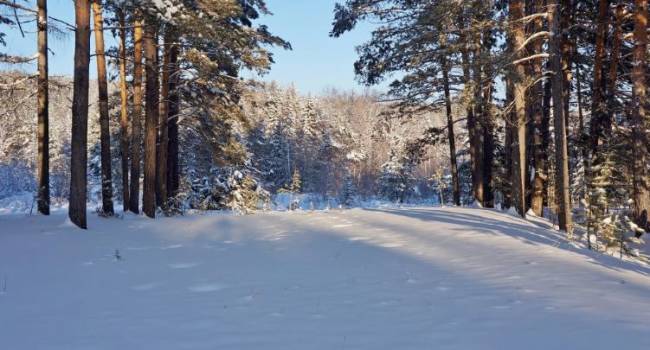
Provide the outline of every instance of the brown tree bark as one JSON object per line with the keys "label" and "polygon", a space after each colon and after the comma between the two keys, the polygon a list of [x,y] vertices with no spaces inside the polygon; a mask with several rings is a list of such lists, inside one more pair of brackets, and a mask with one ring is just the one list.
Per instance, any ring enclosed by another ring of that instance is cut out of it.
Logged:
{"label": "brown tree bark", "polygon": [[87,200],[87,146],[88,102],[90,49],[90,4],[88,0],[75,0],[75,18],[76,26],[75,35],[74,80],[72,110],[71,170],[71,175],[69,209],[69,217],[74,224],[83,229],[87,228],[86,210]]}
{"label": "brown tree bark", "polygon": [[491,36],[490,29],[483,30],[483,41],[481,44],[481,63],[482,69],[481,82],[482,102],[481,112],[482,136],[481,140],[482,144],[483,200],[482,205],[487,208],[494,208],[493,175],[495,136],[495,124],[494,117],[492,113],[493,89],[493,73],[490,53],[493,43]]}
{"label": "brown tree bark", "polygon": [[605,87],[605,81],[603,76],[605,53],[605,39],[607,34],[608,22],[608,16],[609,0],[599,0],[599,6],[597,23],[598,23],[596,35],[593,84],[592,105],[591,121],[590,126],[590,133],[592,157],[596,154],[597,147],[602,140],[603,134],[609,118],[606,112]]}
{"label": "brown tree bark", "polygon": [[[513,173],[513,201],[518,213],[524,218],[527,210],[526,205],[526,137],[526,88],[528,83],[526,75],[525,63],[520,62],[515,65],[513,74],[515,115],[514,126],[515,127],[514,140]],[[510,24],[514,41],[514,45],[516,49],[523,48],[525,43],[526,35],[524,25],[521,21],[524,15],[523,0],[510,0]],[[524,50],[520,49],[515,53],[515,58],[523,58]]]}
{"label": "brown tree bark", "polygon": [[171,61],[176,39],[172,31],[174,29],[168,29],[164,37],[163,59],[161,81],[160,107],[159,112],[159,139],[157,159],[157,193],[158,205],[166,210],[169,198],[167,185],[168,181],[168,168],[167,170],[169,141],[168,133],[169,125],[168,121],[170,116],[169,114],[170,77],[174,68]]}
{"label": "brown tree bark", "polygon": [[133,76],[133,108],[131,122],[131,159],[130,186],[129,209],[134,213],[139,213],[140,170],[142,139],[142,78],[142,62],[143,28],[143,21],[138,17],[134,22],[134,60],[133,67],[134,71]]}
{"label": "brown tree bark", "polygon": [[104,44],[103,19],[101,0],[93,0],[92,6],[94,17],[94,29],[96,56],[98,91],[100,134],[100,150],[101,166],[102,188],[102,209],[104,214],[110,216],[114,215],[114,211],[112,197],[112,175],[111,162],[110,139],[109,117],[108,90],[105,53]]}
{"label": "brown tree bark", "polygon": [[[505,177],[506,185],[503,189],[504,193],[504,202],[503,204],[505,208],[510,208],[513,204],[513,193],[511,180],[513,179],[513,150],[512,146],[514,142],[514,136],[513,127],[515,118],[514,109],[510,108],[505,115],[505,123],[504,127],[505,131],[504,149],[505,167]],[[512,81],[511,74],[506,75],[506,103],[511,103],[514,99],[514,85]]]}
{"label": "brown tree bark", "polygon": [[[543,195],[543,206],[550,207],[549,198],[549,179],[550,173],[549,154],[548,154],[550,146],[550,115],[552,95],[552,81],[547,80],[544,85],[543,107],[542,112],[542,119],[540,127],[541,128],[540,132],[541,144],[540,149],[543,150],[540,161],[542,162],[542,170],[546,178],[544,182]],[[547,60],[547,67],[550,67],[550,65]]]}
{"label": "brown tree bark", "polygon": [[574,21],[575,12],[572,0],[561,0],[559,6],[559,25],[561,29],[561,59],[564,88],[563,89],[564,99],[563,104],[565,120],[565,126],[568,131],[569,128],[570,103],[572,80],[572,66],[575,41],[570,37],[570,30]]}
{"label": "brown tree bark", "polygon": [[[482,204],[483,198],[483,182],[481,149],[480,145],[477,141],[480,134],[477,130],[479,126],[476,119],[478,114],[475,111],[476,101],[474,101],[466,107],[467,121],[467,125],[469,141],[469,151],[471,160],[472,178],[472,191],[474,200]],[[460,34],[459,40],[461,47],[461,54],[463,77],[465,88],[471,87],[474,97],[477,93],[478,88],[478,82],[473,81],[471,70],[472,63],[470,59],[470,50],[472,45],[470,37],[466,32],[470,27],[461,13],[458,20],[463,29]]]}
{"label": "brown tree bark", "polygon": [[44,215],[50,215],[50,196],[49,173],[49,99],[48,76],[48,45],[47,0],[37,0],[38,11],[37,18],[38,34],[37,38],[38,44],[38,104],[37,118],[38,126],[37,136],[38,144],[37,168],[38,188],[38,211]]}
{"label": "brown tree bark", "polygon": [[[542,81],[540,80],[531,87],[530,96],[530,107],[532,124],[530,138],[532,149],[532,164],[534,168],[530,205],[531,209],[536,215],[541,217],[543,213],[544,197],[547,178],[545,171],[545,159],[544,155],[546,151],[543,144],[542,135],[544,115],[543,114],[543,90]],[[542,61],[538,59],[531,61],[531,72],[534,80],[542,78]],[[533,23],[532,30],[534,34],[543,31],[543,23],[542,18],[538,18]],[[542,54],[543,47],[543,43],[541,39],[537,39],[532,45],[532,49],[535,54]],[[532,13],[536,13],[544,11],[545,4],[543,0],[535,0]]]}
{"label": "brown tree bark", "polygon": [[[607,94],[608,114],[611,116],[616,114],[616,100],[618,76],[618,65],[620,57],[620,51],[622,39],[622,23],[624,15],[624,4],[618,4],[615,11],[615,20],[612,45],[611,47],[609,67]],[[605,127],[611,127],[611,125],[605,125]]]}
{"label": "brown tree bark", "polygon": [[158,102],[159,94],[157,81],[158,77],[156,36],[156,28],[154,24],[147,21],[144,37],[144,49],[146,74],[145,134],[144,157],[144,173],[143,196],[143,211],[149,218],[154,218],[156,209],[156,149],[158,118]]}
{"label": "brown tree bark", "polygon": [[171,75],[169,81],[169,94],[168,117],[168,141],[167,164],[167,187],[168,197],[177,196],[180,185],[179,141],[178,117],[180,106],[180,98],[177,89],[179,78],[177,62],[178,52],[179,49],[177,45],[173,45],[170,50],[170,54],[169,58],[170,62]]}
{"label": "brown tree bark", "polygon": [[650,191],[648,187],[648,173],[647,169],[648,153],[648,147],[647,130],[650,126],[646,114],[647,92],[646,82],[647,58],[646,52],[647,48],[648,0],[635,0],[634,29],[634,40],[632,80],[633,86],[633,130],[634,153],[633,182],[634,212],[637,222],[644,227],[648,228],[648,210],[650,206]]}
{"label": "brown tree bark", "polygon": [[[460,206],[460,186],[457,163],[456,152],[456,148],[453,116],[452,111],[452,104],[450,92],[449,73],[449,66],[445,52],[441,56],[441,61],[444,93],[448,134],[450,158],[450,164],[452,179],[452,185],[453,201],[456,206]],[[446,34],[442,34],[440,40],[442,46],[446,48]]]}
{"label": "brown tree bark", "polygon": [[128,100],[128,96],[126,70],[126,25],[125,16],[123,10],[119,9],[117,11],[118,22],[120,27],[119,32],[119,64],[120,86],[120,142],[123,197],[123,211],[128,211],[130,198],[129,187],[129,140],[130,136],[129,131]]}
{"label": "brown tree bark", "polygon": [[559,23],[559,6],[555,0],[549,4],[549,16],[548,14],[550,37],[549,44],[549,48],[551,55],[551,70],[553,74],[552,80],[555,141],[556,177],[555,183],[558,206],[558,216],[560,229],[566,231],[570,239],[572,235],[571,199],[569,192],[569,185],[568,152],[566,125],[564,111],[564,78],[562,73],[561,46],[562,36]]}

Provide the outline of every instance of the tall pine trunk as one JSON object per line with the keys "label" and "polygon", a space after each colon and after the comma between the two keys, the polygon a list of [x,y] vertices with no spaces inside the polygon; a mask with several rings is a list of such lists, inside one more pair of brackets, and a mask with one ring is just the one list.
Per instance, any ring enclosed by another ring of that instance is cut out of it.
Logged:
{"label": "tall pine trunk", "polygon": [[159,111],[159,139],[157,159],[157,195],[158,205],[166,210],[169,198],[167,185],[168,169],[167,170],[169,139],[168,134],[169,122],[168,124],[169,116],[170,79],[173,69],[171,61],[175,43],[175,38],[172,31],[170,27],[166,32],[164,38],[163,59],[161,81],[160,108]]}
{"label": "tall pine trunk", "polygon": [[555,181],[557,202],[558,202],[558,216],[560,229],[566,231],[570,239],[572,232],[571,203],[569,191],[569,180],[568,157],[567,135],[564,111],[564,77],[562,73],[561,45],[562,37],[559,22],[559,6],[556,0],[549,5],[549,16],[548,14],[550,36],[549,47],[551,55],[552,88],[553,94],[553,106],[555,141],[556,177]]}
{"label": "tall pine trunk", "polygon": [[[513,121],[514,129],[513,176],[513,202],[518,213],[525,218],[526,209],[526,136],[526,90],[527,84],[525,64],[520,62],[515,65],[513,76],[513,80],[515,117]],[[524,52],[523,47],[525,42],[526,36],[524,25],[521,20],[524,17],[523,0],[510,0],[510,24],[516,52],[515,58],[520,59],[524,57]]]}
{"label": "tall pine trunk", "polygon": [[69,217],[73,223],[83,229],[87,228],[86,210],[87,200],[87,141],[88,107],[89,71],[90,53],[90,4],[88,0],[75,0],[75,20],[76,24],[75,37],[74,72],[74,82],[72,108],[71,175],[69,209]]}
{"label": "tall pine trunk", "polygon": [[180,108],[180,98],[177,88],[179,80],[179,75],[177,63],[178,53],[179,47],[174,44],[170,50],[170,59],[171,75],[169,81],[169,94],[168,117],[168,141],[167,164],[167,186],[168,196],[172,197],[177,195],[180,187],[180,174],[179,151],[179,139],[178,116]]}
{"label": "tall pine trunk", "polygon": [[100,140],[100,149],[102,186],[102,208],[104,215],[113,216],[114,212],[112,197],[112,175],[111,162],[110,139],[109,117],[108,90],[104,44],[103,20],[101,0],[94,0],[92,6],[94,17],[94,29],[96,56],[97,75],[99,106]]}
{"label": "tall pine trunk", "polygon": [[124,13],[122,9],[118,9],[117,14],[119,26],[119,64],[120,86],[120,141],[121,159],[123,199],[123,209],[126,213],[129,207],[129,200],[130,196],[129,189],[129,134],[128,99],[127,81],[126,70],[126,23]]}
{"label": "tall pine trunk", "polygon": [[609,0],[599,0],[599,6],[597,23],[598,23],[596,35],[593,86],[592,103],[592,110],[590,127],[590,131],[592,158],[596,155],[598,145],[602,142],[603,135],[609,118],[606,112],[605,89],[605,81],[603,76],[605,53],[605,41],[607,33],[608,21],[607,15],[609,6]]}
{"label": "tall pine trunk", "polygon": [[620,57],[620,51],[622,39],[622,23],[624,15],[624,5],[618,4],[615,11],[615,19],[613,39],[610,56],[607,94],[608,115],[613,116],[616,112],[617,103],[616,99],[617,95],[618,69],[618,64]]}
{"label": "tall pine trunk", "polygon": [[38,99],[38,109],[37,113],[38,125],[37,137],[38,141],[38,171],[37,175],[38,181],[38,211],[45,215],[49,215],[50,211],[49,159],[49,99],[48,76],[48,47],[47,0],[37,0],[38,12],[37,16],[38,26]]}
{"label": "tall pine trunk", "polygon": [[482,57],[481,62],[482,69],[481,90],[483,95],[481,101],[482,105],[481,109],[482,115],[482,158],[483,170],[483,206],[489,208],[494,207],[493,174],[495,138],[494,134],[495,130],[494,116],[492,114],[493,84],[493,76],[490,53],[492,42],[490,30],[487,29],[482,32],[483,38],[483,42],[481,46]]}
{"label": "tall pine trunk", "polygon": [[146,75],[145,112],[145,133],[144,156],[143,208],[143,212],[150,218],[154,218],[156,209],[156,149],[158,118],[158,104],[159,94],[157,81],[158,77],[156,34],[155,24],[147,22],[144,38],[144,48]]}
{"label": "tall pine trunk", "polygon": [[632,80],[633,84],[633,115],[634,171],[633,177],[634,211],[635,217],[641,226],[648,228],[648,208],[650,208],[650,192],[648,188],[648,174],[647,167],[648,155],[647,130],[650,126],[647,119],[646,113],[647,93],[646,80],[645,76],[647,67],[647,39],[648,7],[647,0],[635,0],[634,29],[634,40]]}
{"label": "tall pine trunk", "polygon": [[[505,208],[510,208],[513,204],[513,193],[511,180],[513,179],[513,154],[514,128],[513,128],[515,117],[514,109],[510,108],[506,113],[505,118],[505,123],[504,127],[505,131],[504,150],[505,182],[504,188],[502,189],[504,193],[503,204]],[[506,75],[506,103],[509,103],[514,100],[514,85],[512,81],[511,74]]]}
{"label": "tall pine trunk", "polygon": [[133,108],[131,122],[131,157],[130,188],[129,209],[134,213],[139,213],[140,172],[142,137],[142,76],[142,57],[143,23],[141,19],[137,18],[134,22],[134,60],[133,67],[134,71],[133,76]]}
{"label": "tall pine trunk", "polygon": [[481,34],[479,32],[475,34],[472,67],[474,88],[473,93],[474,98],[472,102],[474,113],[474,120],[471,126],[470,134],[472,138],[470,142],[474,150],[473,175],[474,191],[474,198],[481,206],[485,206],[485,173],[486,167],[484,163],[484,129],[485,118],[483,109],[484,105],[483,101],[482,82]]}
{"label": "tall pine trunk", "polygon": [[[531,87],[530,100],[530,107],[532,124],[530,138],[532,145],[532,150],[531,154],[533,159],[534,174],[532,184],[531,198],[530,203],[531,209],[536,215],[541,217],[543,213],[544,197],[547,177],[545,171],[545,157],[546,149],[544,148],[542,135],[544,118],[543,111],[543,84],[541,80]],[[535,80],[542,78],[542,62],[539,58],[531,62],[531,72]],[[543,25],[542,18],[537,18],[533,24],[533,33],[537,33],[543,31]],[[533,44],[533,51],[536,55],[542,53],[543,41],[539,39]],[[540,0],[536,0],[533,8],[533,12],[542,12],[544,9],[544,1]]]}
{"label": "tall pine trunk", "polygon": [[[452,113],[452,104],[450,92],[449,73],[449,65],[446,57],[447,53],[445,51],[441,56],[442,75],[443,79],[443,85],[445,100],[448,135],[449,142],[450,162],[452,181],[453,202],[456,206],[460,206],[460,186],[457,163],[455,138],[453,114]],[[446,34],[441,34],[441,45],[446,48]]]}
{"label": "tall pine trunk", "polygon": [[[483,183],[483,177],[481,165],[482,157],[480,157],[480,146],[477,142],[478,130],[477,132],[478,124],[476,119],[477,115],[474,108],[476,101],[466,106],[468,136],[469,138],[469,150],[471,161],[472,185],[472,191],[474,200],[482,203]],[[459,41],[461,46],[461,54],[463,77],[463,81],[465,88],[478,89],[478,82],[474,82],[471,73],[470,47],[471,48],[470,36],[465,32],[470,30],[470,25],[468,24],[461,11],[461,14],[458,19],[459,23],[464,30],[460,33]]]}

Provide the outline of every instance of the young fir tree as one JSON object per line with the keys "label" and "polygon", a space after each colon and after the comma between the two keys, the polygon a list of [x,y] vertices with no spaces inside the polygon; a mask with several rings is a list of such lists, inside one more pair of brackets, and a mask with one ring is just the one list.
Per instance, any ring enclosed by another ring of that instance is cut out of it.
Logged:
{"label": "young fir tree", "polygon": [[343,185],[341,192],[341,203],[344,207],[349,208],[353,206],[355,202],[357,194],[357,189],[355,185],[353,175],[347,170],[344,178]]}

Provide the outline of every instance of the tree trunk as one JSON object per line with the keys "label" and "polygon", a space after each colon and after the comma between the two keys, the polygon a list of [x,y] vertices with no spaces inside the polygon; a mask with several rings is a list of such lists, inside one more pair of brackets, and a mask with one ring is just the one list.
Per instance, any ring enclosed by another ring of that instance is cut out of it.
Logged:
{"label": "tree trunk", "polygon": [[179,151],[179,140],[178,117],[180,106],[180,100],[177,88],[179,80],[179,76],[177,64],[178,51],[179,49],[177,45],[173,45],[170,51],[170,60],[171,74],[169,83],[168,140],[167,165],[167,186],[168,196],[172,197],[177,195],[180,187],[180,174]]}
{"label": "tree trunk", "polygon": [[157,80],[158,71],[157,64],[157,59],[156,30],[154,24],[148,22],[145,28],[144,43],[144,48],[146,75],[146,79],[145,130],[144,161],[143,207],[143,211],[150,218],[155,218],[156,204],[156,149],[158,118],[158,102],[159,94]]}
{"label": "tree trunk", "polygon": [[648,7],[647,0],[635,0],[634,31],[634,40],[632,80],[633,84],[633,120],[634,164],[633,184],[634,200],[634,212],[637,222],[645,228],[648,228],[648,208],[650,208],[650,192],[648,188],[648,174],[647,167],[648,155],[647,130],[650,126],[648,122],[645,109],[647,101],[646,90],[646,79],[645,77],[647,66],[646,60],[647,40]]}
{"label": "tree trunk", "polygon": [[559,11],[559,25],[561,29],[561,60],[564,86],[563,90],[564,98],[563,104],[565,120],[565,128],[569,131],[570,102],[572,79],[572,73],[571,73],[573,57],[573,47],[575,43],[570,36],[570,30],[574,20],[575,10],[571,0],[561,0]]}
{"label": "tree trunk", "polygon": [[74,224],[83,229],[87,228],[86,214],[87,190],[87,146],[88,102],[90,47],[90,4],[88,0],[75,0],[75,18],[76,26],[75,35],[74,80],[72,108],[71,175],[69,209],[69,217]]}
{"label": "tree trunk", "polygon": [[589,166],[588,135],[586,131],[585,120],[583,111],[582,88],[582,76],[580,68],[580,65],[576,65],[576,88],[579,130],[578,132],[579,138],[579,145],[582,158],[583,173],[584,180],[583,199],[585,204],[589,200],[588,191],[588,182],[591,177],[591,170]]}
{"label": "tree trunk", "polygon": [[[524,218],[527,210],[526,205],[526,127],[526,88],[528,83],[526,75],[525,63],[517,63],[513,76],[515,115],[514,126],[516,131],[514,135],[513,178],[513,198],[514,204],[519,214]],[[521,21],[524,14],[523,4],[522,0],[510,0],[510,21],[513,33],[514,44],[516,49],[524,47],[526,37],[524,25]],[[520,50],[516,53],[515,58],[523,58],[525,50]]]}
{"label": "tree trunk", "polygon": [[129,208],[132,212],[138,214],[139,209],[140,172],[142,137],[141,125],[142,113],[142,56],[143,22],[139,18],[134,21],[134,60],[133,67],[134,71],[133,76],[133,108],[131,122],[131,168]]}
{"label": "tree trunk", "polygon": [[558,204],[558,216],[560,229],[566,231],[570,239],[572,235],[571,199],[569,193],[569,180],[568,157],[567,136],[563,102],[564,100],[563,92],[564,82],[562,71],[561,54],[561,33],[559,23],[559,7],[556,0],[549,5],[549,14],[548,18],[549,22],[550,35],[549,48],[551,52],[551,70],[553,74],[552,82],[555,141],[556,177],[555,185]]}
{"label": "tree trunk", "polygon": [[[481,37],[480,33],[476,33],[473,56],[472,68],[474,88],[473,93],[474,98],[472,102],[474,113],[474,120],[470,133],[473,137],[473,144],[475,160],[473,163],[473,178],[476,178],[474,189],[474,198],[481,206],[485,206],[485,178],[484,149],[484,138],[485,118],[483,109],[484,105],[483,101],[482,84],[482,69],[481,44]],[[470,138],[470,145],[472,142]]]}
{"label": "tree trunk", "polygon": [[[545,162],[544,155],[546,150],[543,146],[542,134],[544,117],[543,112],[543,83],[540,81],[531,87],[530,100],[530,106],[532,126],[530,136],[532,144],[532,160],[534,171],[532,186],[530,205],[532,211],[539,217],[543,216],[544,195],[545,185],[547,178],[545,171]],[[538,59],[531,62],[531,72],[535,80],[542,78],[542,61]],[[533,24],[533,33],[541,32],[543,28],[542,18],[537,18]],[[533,46],[533,52],[536,54],[542,53],[543,45],[542,40],[538,39]],[[536,0],[533,12],[535,13],[544,11],[544,1],[540,0]]]}
{"label": "tree trunk", "polygon": [[609,0],[599,0],[599,10],[598,12],[595,53],[592,104],[592,110],[590,128],[592,159],[596,153],[598,145],[601,143],[605,127],[607,123],[606,119],[609,119],[606,112],[606,102],[604,98],[605,94],[605,83],[603,77],[603,70],[605,54],[605,38],[607,34],[608,20],[607,15],[609,4]]}
{"label": "tree trunk", "polygon": [[103,21],[101,0],[94,0],[92,6],[94,17],[94,32],[95,40],[96,58],[99,106],[100,140],[102,191],[102,209],[104,214],[111,216],[114,214],[112,195],[112,175],[111,162],[110,139],[109,116],[108,93],[106,66],[106,61],[104,47]]}
{"label": "tree trunk", "polygon": [[38,211],[44,215],[50,215],[50,197],[49,174],[49,99],[48,76],[48,47],[47,0],[37,0],[38,12],[38,106],[38,110],[37,114],[38,130],[37,134],[38,144],[38,171],[37,175],[38,179]]}
{"label": "tree trunk", "polygon": [[164,38],[164,44],[161,85],[160,105],[159,114],[159,139],[157,159],[157,193],[158,205],[167,210],[168,199],[169,199],[167,186],[168,180],[168,168],[167,170],[169,141],[168,134],[170,79],[172,71],[171,57],[175,39],[171,29],[167,29]]}
{"label": "tree trunk", "polygon": [[489,29],[483,32],[483,42],[481,46],[482,57],[481,64],[483,72],[480,85],[482,94],[481,107],[482,117],[481,115],[482,125],[482,155],[483,189],[483,206],[489,208],[494,207],[493,178],[494,147],[495,143],[494,136],[494,118],[492,114],[493,82],[492,73],[492,68],[490,60],[490,52],[493,43]]}
{"label": "tree trunk", "polygon": [[[450,163],[452,179],[452,183],[453,201],[456,206],[460,206],[460,185],[457,165],[456,150],[454,127],[454,122],[452,112],[452,105],[450,93],[449,75],[448,77],[449,70],[449,66],[447,61],[446,52],[441,55],[441,60],[443,80],[443,85],[445,100],[449,145],[450,157]],[[441,45],[446,46],[446,34],[441,34]]]}
{"label": "tree trunk", "polygon": [[[476,101],[468,105],[466,110],[467,116],[467,125],[469,141],[470,146],[469,151],[471,160],[472,178],[472,188],[474,200],[482,204],[483,198],[483,177],[481,164],[483,159],[480,155],[481,148],[477,141],[479,134],[477,130],[478,124],[476,119],[477,115],[475,112]],[[462,66],[464,83],[466,90],[469,86],[474,93],[472,95],[476,95],[477,86],[478,82],[474,82],[471,75],[470,48],[470,37],[461,30],[460,38]],[[462,14],[459,18],[459,23],[465,30],[469,30],[470,26],[466,22]]]}
{"label": "tree trunk", "polygon": [[[513,179],[513,149],[512,147],[514,139],[513,125],[515,118],[514,111],[511,109],[507,111],[505,118],[505,130],[504,153],[505,178],[506,184],[503,189],[504,193],[504,202],[503,204],[505,208],[510,208],[513,204],[513,193],[511,180]],[[514,88],[511,76],[509,73],[506,77],[506,105],[510,103],[514,100]]]}
{"label": "tree trunk", "polygon": [[130,196],[129,189],[129,139],[128,96],[126,74],[126,24],[124,12],[119,8],[117,11],[118,22],[120,27],[119,32],[119,63],[120,85],[120,97],[121,101],[120,110],[120,139],[121,161],[122,176],[123,198],[123,209],[126,213],[128,209]]}
{"label": "tree trunk", "polygon": [[622,28],[621,28],[624,15],[624,5],[618,3],[615,13],[615,21],[612,46],[611,48],[610,59],[607,94],[608,113],[610,117],[616,114],[617,101],[616,100],[617,94],[618,66],[622,36]]}

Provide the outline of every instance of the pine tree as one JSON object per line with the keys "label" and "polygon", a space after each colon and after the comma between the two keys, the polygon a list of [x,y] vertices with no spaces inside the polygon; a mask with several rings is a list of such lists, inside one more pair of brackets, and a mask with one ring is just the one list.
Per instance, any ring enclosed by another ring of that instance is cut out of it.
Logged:
{"label": "pine tree", "polygon": [[290,192],[295,194],[297,193],[301,193],[302,191],[302,182],[300,173],[298,169],[294,169],[290,184],[289,185],[287,189]]}
{"label": "pine tree", "polygon": [[87,163],[87,137],[88,115],[88,96],[90,49],[90,4],[88,0],[75,0],[75,20],[76,24],[75,39],[74,90],[73,96],[72,113],[71,168],[69,215],[72,222],[81,228],[87,229],[86,215]]}
{"label": "pine tree", "polygon": [[102,211],[104,215],[111,216],[114,214],[112,195],[113,197],[110,142],[109,115],[108,88],[106,66],[106,60],[104,48],[103,12],[101,0],[93,0],[92,7],[94,18],[94,25],[93,29],[95,40],[97,75],[100,120],[101,146],[101,176],[102,198]]}
{"label": "pine tree", "polygon": [[343,187],[341,191],[341,204],[346,207],[349,208],[353,206],[355,202],[357,194],[357,190],[354,183],[354,179],[350,173],[347,171],[344,180]]}
{"label": "pine tree", "polygon": [[49,152],[50,147],[49,142],[49,95],[48,62],[48,25],[47,0],[37,0],[38,12],[37,18],[38,34],[38,133],[37,137],[38,141],[38,211],[45,215],[49,215],[50,211],[50,200],[49,165],[50,161]]}

